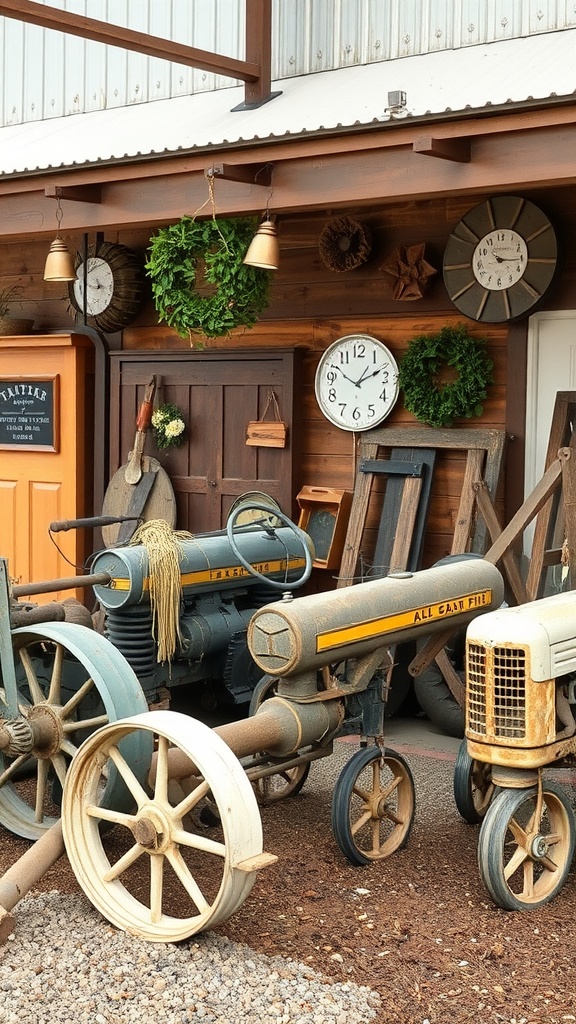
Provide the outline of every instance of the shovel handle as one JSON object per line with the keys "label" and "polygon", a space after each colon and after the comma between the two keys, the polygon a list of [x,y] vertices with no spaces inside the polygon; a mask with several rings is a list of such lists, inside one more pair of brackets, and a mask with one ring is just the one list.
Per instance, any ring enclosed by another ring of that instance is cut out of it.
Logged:
{"label": "shovel handle", "polygon": [[146,431],[150,424],[152,413],[152,404],[155,391],[155,378],[146,387],[144,397],[139,409],[136,422],[137,431]]}
{"label": "shovel handle", "polygon": [[152,413],[152,401],[143,400],[139,409],[136,422],[138,432],[143,432],[147,430],[150,425]]}

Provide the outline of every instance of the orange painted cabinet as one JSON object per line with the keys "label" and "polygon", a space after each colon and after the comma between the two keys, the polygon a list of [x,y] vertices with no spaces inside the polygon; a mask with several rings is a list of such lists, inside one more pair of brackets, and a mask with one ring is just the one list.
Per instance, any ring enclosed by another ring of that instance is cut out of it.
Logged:
{"label": "orange painted cabinet", "polygon": [[[56,534],[57,547],[50,539],[49,524],[55,520],[76,518],[92,514],[93,444],[93,347],[91,341],[82,335],[59,334],[0,337],[0,554],[9,561],[9,575],[20,584],[72,576],[81,571],[87,553],[85,531],[70,531]],[[36,602],[55,600],[55,594],[32,598]],[[72,595],[68,590],[59,594],[60,598]]]}

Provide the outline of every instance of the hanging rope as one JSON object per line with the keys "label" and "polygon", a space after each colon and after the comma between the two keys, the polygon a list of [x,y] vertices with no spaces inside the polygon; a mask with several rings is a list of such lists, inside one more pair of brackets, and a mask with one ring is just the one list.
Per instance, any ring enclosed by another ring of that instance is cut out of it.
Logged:
{"label": "hanging rope", "polygon": [[142,545],[146,550],[148,561],[149,594],[152,616],[152,629],[153,637],[157,644],[157,662],[161,663],[172,660],[177,644],[180,640],[181,570],[182,545],[179,541],[192,538],[191,534],[185,531],[173,531],[165,520],[151,520],[140,525],[131,539],[130,545]]}

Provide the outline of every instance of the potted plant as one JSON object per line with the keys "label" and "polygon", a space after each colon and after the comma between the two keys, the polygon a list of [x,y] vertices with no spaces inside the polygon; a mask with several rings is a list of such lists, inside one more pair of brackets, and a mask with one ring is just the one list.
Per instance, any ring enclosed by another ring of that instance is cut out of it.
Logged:
{"label": "potted plant", "polygon": [[12,284],[0,290],[0,336],[19,335],[31,333],[34,321],[29,319],[10,316],[10,310],[13,304],[17,304],[21,307],[21,301],[22,289],[20,285]]}

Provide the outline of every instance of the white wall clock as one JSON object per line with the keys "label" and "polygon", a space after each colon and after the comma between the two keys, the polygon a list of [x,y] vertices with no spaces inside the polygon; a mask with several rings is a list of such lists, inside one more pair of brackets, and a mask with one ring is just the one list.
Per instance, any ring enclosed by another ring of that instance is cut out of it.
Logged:
{"label": "white wall clock", "polygon": [[363,431],[375,427],[388,416],[398,397],[398,367],[389,349],[379,340],[364,334],[353,334],[338,339],[323,353],[316,372],[315,383],[316,397],[321,410],[327,419],[342,429],[352,431]]}
{"label": "white wall clock", "polygon": [[100,330],[111,333],[120,330],[132,322],[138,313],[146,294],[145,279],[140,258],[137,253],[122,244],[103,241],[99,245],[88,250],[86,263],[80,258],[76,272],[76,278],[69,286],[69,297],[74,308],[80,313],[85,312],[91,323]]}

